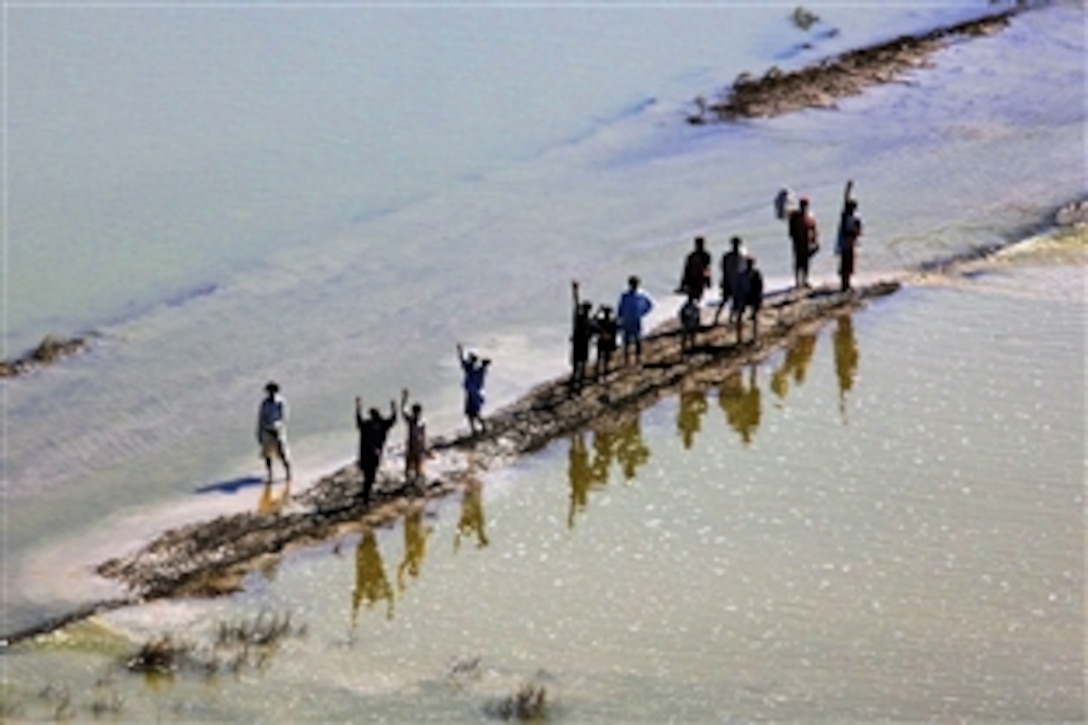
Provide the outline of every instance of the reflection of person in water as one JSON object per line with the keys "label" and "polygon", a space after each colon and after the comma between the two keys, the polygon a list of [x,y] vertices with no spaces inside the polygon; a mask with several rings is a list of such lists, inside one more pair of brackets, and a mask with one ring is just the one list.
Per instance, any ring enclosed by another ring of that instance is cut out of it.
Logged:
{"label": "reflection of person in water", "polygon": [[848,315],[842,315],[837,318],[835,330],[833,334],[834,358],[839,387],[840,411],[845,413],[845,396],[852,388],[857,374],[859,355],[858,348],[852,325],[852,317]]}
{"label": "reflection of person in water", "polygon": [[417,579],[426,551],[426,541],[432,532],[432,528],[423,524],[423,508],[416,508],[405,515],[403,524],[404,528],[404,557],[397,570],[397,579],[399,590],[403,592],[406,586],[405,573]]}
{"label": "reflection of person in water", "polygon": [[746,385],[741,370],[732,371],[721,383],[718,396],[719,404],[725,415],[727,423],[738,433],[745,445],[750,445],[760,423],[761,413],[761,393],[756,378],[757,367],[753,365],[750,372],[750,377]]}
{"label": "reflection of person in water", "polygon": [[590,473],[592,482],[602,486],[607,483],[611,466],[615,456],[614,450],[616,434],[609,430],[599,429],[593,431],[593,454],[590,466]]}
{"label": "reflection of person in water", "polygon": [[650,457],[650,452],[641,435],[641,422],[639,414],[636,412],[623,422],[616,434],[615,455],[616,459],[620,464],[626,480],[630,481],[634,479],[638,468],[648,462]]}
{"label": "reflection of person in water", "polygon": [[782,364],[774,371],[770,385],[773,392],[781,399],[785,398],[789,389],[789,378],[792,376],[795,383],[800,386],[804,381],[815,350],[816,340],[816,334],[800,334],[790,345],[786,351]]}
{"label": "reflection of person in water", "polygon": [[585,432],[578,432],[571,437],[568,458],[568,477],[570,485],[570,505],[568,515],[568,527],[573,528],[576,512],[585,510],[588,499],[588,492],[592,484],[593,475],[585,442]]}
{"label": "reflection of person in water", "polygon": [[692,447],[695,435],[701,428],[701,419],[708,408],[705,391],[701,389],[693,389],[681,392],[676,422],[677,430],[681,437],[684,448],[688,450]]}
{"label": "reflection of person in water", "polygon": [[285,483],[282,490],[279,495],[274,495],[272,482],[265,481],[262,492],[257,504],[257,513],[263,516],[272,515],[280,513],[291,495],[290,488],[291,482],[289,478]]}
{"label": "reflection of person in water", "polygon": [[489,542],[485,530],[485,519],[482,507],[482,484],[474,477],[469,479],[464,490],[462,501],[461,512],[454,541],[454,552],[458,550],[462,538],[474,537],[477,542],[477,548],[485,548]]}
{"label": "reflection of person in water", "polygon": [[375,534],[369,528],[363,534],[356,551],[356,583],[353,591],[351,624],[353,629],[356,624],[360,607],[364,600],[369,608],[384,599],[387,603],[386,619],[393,619],[394,592],[386,576]]}

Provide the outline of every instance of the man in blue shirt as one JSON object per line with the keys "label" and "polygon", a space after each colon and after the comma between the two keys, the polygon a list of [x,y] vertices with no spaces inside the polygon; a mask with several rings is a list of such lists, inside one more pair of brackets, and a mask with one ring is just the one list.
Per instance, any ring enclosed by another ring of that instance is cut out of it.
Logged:
{"label": "man in blue shirt", "polygon": [[635,363],[641,362],[642,319],[653,309],[653,300],[639,288],[640,281],[637,276],[632,275],[628,281],[628,290],[621,295],[617,307],[617,314],[623,338],[624,363],[628,364],[629,350],[633,345],[635,349]]}

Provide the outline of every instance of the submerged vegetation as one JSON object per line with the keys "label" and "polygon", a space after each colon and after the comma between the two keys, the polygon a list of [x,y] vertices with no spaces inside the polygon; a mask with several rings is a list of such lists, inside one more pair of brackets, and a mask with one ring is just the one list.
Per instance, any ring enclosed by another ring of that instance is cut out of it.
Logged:
{"label": "submerged vegetation", "polygon": [[511,720],[524,721],[542,721],[547,719],[548,709],[547,692],[544,686],[533,683],[524,683],[518,690],[507,697],[489,702],[485,708],[485,713],[490,717],[507,721]]}
{"label": "submerged vegetation", "polygon": [[135,654],[125,659],[124,666],[128,671],[161,676],[170,676],[179,671],[199,672],[209,676],[221,672],[237,673],[248,667],[262,668],[275,651],[279,643],[285,638],[306,636],[306,625],[296,627],[292,625],[290,612],[280,615],[262,610],[254,619],[235,622],[220,622],[210,645],[200,647],[190,642],[177,640],[166,635],[150,640],[140,647]]}

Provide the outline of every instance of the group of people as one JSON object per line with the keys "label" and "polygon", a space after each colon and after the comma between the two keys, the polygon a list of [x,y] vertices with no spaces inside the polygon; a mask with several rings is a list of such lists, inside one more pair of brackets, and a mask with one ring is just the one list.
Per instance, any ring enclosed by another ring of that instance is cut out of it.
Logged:
{"label": "group of people", "polygon": [[[355,396],[355,419],[359,440],[357,464],[362,476],[362,486],[357,498],[365,508],[369,504],[389,432],[397,422],[398,406],[395,400],[390,400],[388,417],[372,406],[364,416],[362,396]],[[287,404],[275,380],[265,385],[265,396],[259,405],[257,423],[257,438],[266,469],[267,483],[273,480],[273,460],[279,460],[284,468],[286,481],[291,482],[292,475],[286,435]],[[406,387],[401,394],[399,413],[407,428],[405,448],[405,481],[418,486],[424,479],[424,460],[428,455],[426,433],[422,404],[416,402],[409,406],[409,391]],[[465,349],[458,342],[457,355],[463,373],[464,411],[472,434],[485,431],[485,424],[482,414],[485,378],[491,361]]]}
{"label": "group of people", "polygon": [[[775,198],[775,205],[778,217],[787,221],[788,231],[792,249],[795,285],[797,289],[810,288],[809,279],[810,260],[820,249],[816,219],[811,210],[808,196],[799,197],[796,209],[792,205],[793,193],[787,188],[783,188]],[[862,222],[857,213],[859,203],[852,197],[853,183],[851,179],[845,187],[836,240],[836,253],[839,258],[838,272],[841,292],[851,290],[851,278],[855,272],[856,254],[862,232]]]}
{"label": "group of people", "polygon": [[[639,277],[632,275],[615,308],[602,303],[595,311],[591,302],[581,297],[578,280],[572,281],[571,375],[567,386],[571,396],[581,393],[586,381],[591,349],[596,342],[595,378],[602,379],[611,372],[612,360],[622,341],[623,364],[628,366],[632,354],[636,365],[641,362],[644,318],[654,309],[655,301],[642,289]],[[764,295],[764,280],[755,258],[746,251],[740,237],[734,235],[721,259],[720,285],[721,297],[712,322],[716,326],[725,307],[729,305],[729,322],[735,325],[738,343],[742,338],[742,321],[748,312],[753,324],[753,340],[758,339],[758,321]],[[686,256],[677,292],[686,296],[679,313],[681,328],[681,352],[692,350],[701,324],[700,306],[705,292],[712,286],[712,259],[703,236],[696,236],[693,250]],[[820,249],[817,225],[807,197],[801,197],[793,208],[793,193],[784,187],[775,198],[776,216],[786,221],[793,254],[795,288],[808,289],[810,260]],[[388,417],[373,407],[364,416],[362,397],[355,397],[355,416],[359,439],[358,464],[362,474],[361,503],[368,506],[389,430],[397,423],[397,403],[391,399]],[[292,478],[285,433],[287,407],[276,382],[268,382],[258,413],[257,437],[270,483],[274,458],[282,462],[288,482]],[[484,381],[491,361],[457,344],[457,355],[463,374],[464,410],[472,436],[486,431],[482,415]],[[841,291],[849,291],[862,227],[850,181],[846,184],[839,221],[836,249],[838,256]],[[416,484],[423,479],[423,461],[427,454],[425,426],[420,403],[408,406],[409,390],[403,389],[398,411],[406,426],[405,480]]]}
{"label": "group of people", "polygon": [[[600,305],[594,314],[592,303],[580,297],[578,281],[572,282],[573,320],[571,338],[571,374],[568,387],[571,395],[579,394],[585,384],[592,342],[596,339],[597,355],[595,373],[598,380],[609,374],[613,354],[617,349],[617,335],[622,334],[625,366],[633,349],[636,363],[641,361],[642,320],[654,307],[653,299],[641,289],[639,278],[632,275],[615,311],[607,305]],[[720,285],[721,297],[711,324],[716,325],[728,305],[728,323],[736,326],[737,342],[742,340],[745,315],[752,321],[754,341],[759,337],[759,315],[764,299],[764,280],[755,258],[745,250],[740,236],[732,236],[729,249],[721,258]],[[685,259],[676,293],[685,296],[679,311],[681,350],[684,354],[693,349],[701,326],[700,306],[705,292],[711,288],[713,259],[702,236],[695,236],[694,246]],[[786,221],[793,255],[795,289],[811,289],[809,281],[810,260],[820,249],[817,223],[807,196],[799,197],[795,207],[793,191],[783,188],[775,198],[776,215]],[[862,225],[857,213],[858,203],[852,196],[853,182],[849,180],[845,189],[836,243],[841,291],[850,290]]]}
{"label": "group of people", "polygon": [[611,367],[612,357],[619,347],[618,337],[622,339],[623,364],[628,365],[632,352],[636,363],[641,361],[643,326],[643,320],[654,308],[654,300],[640,288],[641,281],[636,275],[628,278],[628,288],[621,295],[615,308],[601,303],[595,313],[591,302],[581,298],[579,282],[574,279],[571,284],[572,300],[571,364],[572,372],[568,385],[571,395],[580,393],[585,383],[591,347],[595,340],[597,352],[595,374],[598,380],[609,374]]}

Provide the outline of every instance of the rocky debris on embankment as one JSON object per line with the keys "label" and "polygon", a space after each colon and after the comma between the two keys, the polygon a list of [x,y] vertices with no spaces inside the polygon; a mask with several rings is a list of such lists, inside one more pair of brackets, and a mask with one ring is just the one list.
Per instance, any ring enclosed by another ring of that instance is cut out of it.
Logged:
{"label": "rocky debris on embankment", "polygon": [[60,337],[52,335],[46,335],[36,347],[17,358],[0,361],[0,378],[16,377],[29,373],[34,370],[52,365],[64,358],[72,356],[82,352],[88,348],[90,335],[86,335],[67,337]]}
{"label": "rocky debris on embankment", "polygon": [[881,281],[844,293],[826,287],[804,292],[786,291],[769,294],[759,317],[760,338],[753,341],[751,321],[745,321],[742,341],[737,341],[735,327],[724,325],[704,325],[692,350],[682,352],[678,324],[670,320],[645,339],[641,364],[618,365],[602,380],[589,382],[580,395],[569,395],[566,377],[539,384],[516,401],[489,416],[485,433],[433,440],[426,483],[409,486],[391,464],[379,477],[369,510],[356,501],[362,480],[354,464],[346,465],[293,496],[272,512],[253,511],[231,514],[170,529],[140,549],[100,564],[96,573],[124,584],[128,596],[94,603],[0,639],[3,648],[101,612],[157,598],[220,595],[240,590],[245,577],[272,564],[291,548],[319,543],[361,528],[388,525],[425,500],[458,491],[475,479],[480,471],[495,468],[541,448],[556,439],[593,425],[606,426],[678,389],[684,381],[760,361],[789,341],[794,333],[899,290],[899,281]]}
{"label": "rocky debris on embankment", "polygon": [[886,42],[851,51],[794,71],[784,71],[774,66],[761,77],[741,73],[731,86],[720,93],[718,102],[709,102],[702,97],[695,99],[696,111],[688,116],[688,122],[694,124],[772,117],[808,108],[832,108],[839,99],[859,95],[868,87],[898,81],[907,71],[931,65],[930,56],[956,39],[993,35],[1007,27],[1011,17],[1033,3],[1018,3],[1013,9],[915,35],[904,35]]}
{"label": "rocky debris on embankment", "polygon": [[642,364],[616,368],[603,380],[587,385],[580,395],[569,395],[566,378],[545,382],[488,418],[486,433],[434,440],[427,484],[420,487],[406,485],[401,477],[388,474],[378,479],[373,506],[366,511],[354,500],[361,484],[355,465],[346,465],[292,498],[280,513],[270,516],[248,511],[170,530],[139,551],[101,564],[98,573],[120,581],[139,597],[206,596],[238,590],[243,577],[269,559],[281,556],[288,547],[323,541],[360,525],[379,525],[400,517],[414,499],[441,496],[459,489],[477,471],[491,469],[541,448],[553,440],[624,409],[644,407],[676,387],[689,374],[712,365],[742,364],[769,354],[798,326],[851,309],[871,298],[887,295],[898,289],[898,282],[881,282],[847,293],[821,289],[799,295],[793,292],[770,294],[760,316],[760,340],[751,341],[751,322],[745,324],[744,341],[738,344],[732,326],[705,326],[693,351],[682,353],[675,323],[667,323],[644,341]]}

